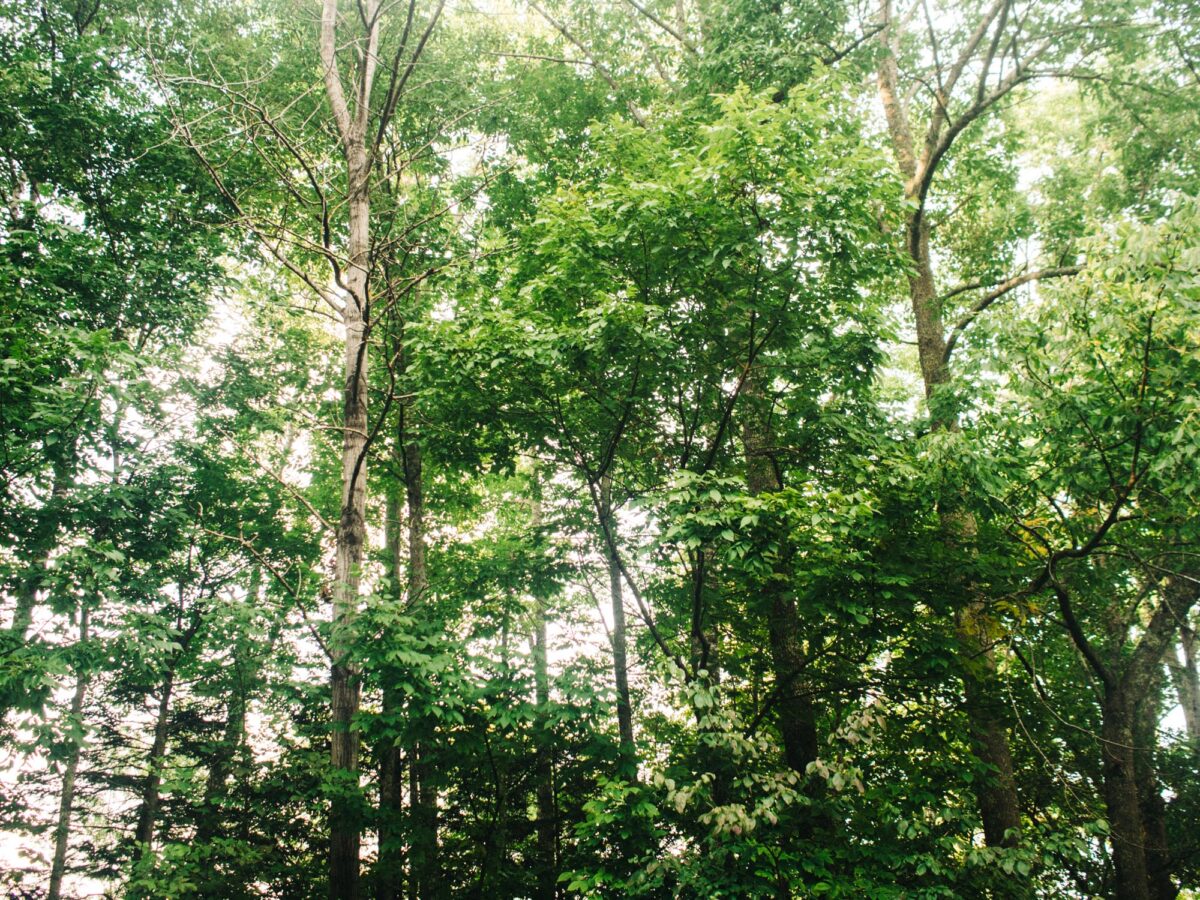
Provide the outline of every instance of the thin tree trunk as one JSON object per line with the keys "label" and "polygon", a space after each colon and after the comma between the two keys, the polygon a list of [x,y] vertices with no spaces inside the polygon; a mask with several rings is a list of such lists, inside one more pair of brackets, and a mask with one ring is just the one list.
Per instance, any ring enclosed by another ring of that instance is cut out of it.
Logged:
{"label": "thin tree trunk", "polygon": [[420,743],[415,741],[408,747],[408,776],[410,843],[409,859],[408,900],[421,900],[420,879],[423,866],[422,856],[423,850],[421,812],[419,806],[420,788],[418,762],[420,754]]}
{"label": "thin tree trunk", "polygon": [[[354,127],[342,136],[347,169],[348,264],[344,279],[347,296],[345,301],[344,384],[341,511],[337,531],[331,638],[331,767],[339,777],[330,811],[330,897],[334,900],[357,900],[359,888],[359,855],[361,824],[358,812],[359,736],[352,723],[360,704],[361,685],[358,668],[352,661],[362,565],[366,541],[366,497],[368,426],[367,343],[365,337],[369,313],[368,282],[371,249],[369,188],[370,162],[361,129]],[[326,0],[323,15],[322,42],[328,77],[335,66],[333,45],[337,6],[335,0]]]}
{"label": "thin tree trunk", "polygon": [[[817,713],[801,673],[804,664],[798,612],[792,590],[786,579],[774,577],[767,580],[761,588],[766,608],[770,655],[775,678],[774,708],[788,766],[801,775],[806,773],[808,764],[818,758]],[[763,411],[754,407],[762,402],[762,391],[756,372],[750,372],[743,389],[748,411],[742,432],[747,488],[752,495],[780,491],[784,484],[773,457],[774,441]]]}
{"label": "thin tree trunk", "polygon": [[[355,98],[352,109],[338,66],[338,0],[323,0],[319,51],[326,96],[341,140],[346,169],[347,259],[341,282],[345,289],[342,317],[345,328],[344,387],[341,509],[337,531],[330,642],[331,668],[331,765],[337,781],[330,812],[329,896],[334,900],[357,900],[359,889],[359,854],[361,827],[359,812],[359,737],[352,724],[359,707],[361,687],[358,669],[352,661],[362,565],[367,537],[366,522],[368,426],[367,409],[367,328],[370,321],[369,278],[371,264],[370,181],[373,158],[367,138],[378,49],[380,20],[378,0],[359,2],[354,18],[363,28],[354,44],[359,59],[351,81]],[[386,112],[378,127],[386,126]]]}
{"label": "thin tree trunk", "polygon": [[425,543],[425,514],[423,494],[423,468],[421,447],[410,439],[404,446],[403,466],[407,504],[407,526],[409,575],[408,588],[411,602],[419,601],[427,591],[429,585]]}
{"label": "thin tree trunk", "polygon": [[617,532],[613,506],[611,475],[605,475],[600,484],[601,514],[605,519],[603,526],[611,537],[606,554],[613,622],[612,636],[614,679],[616,694],[620,760],[620,775],[633,780],[637,778],[636,747],[632,719],[632,708],[628,683],[627,636],[620,563],[615,550]]}
{"label": "thin tree trunk", "polygon": [[[543,598],[535,597],[533,606],[534,618],[533,654],[536,713],[535,753],[536,805],[537,809],[536,842],[538,865],[537,900],[556,900],[558,871],[556,853],[557,818],[553,760],[553,736],[548,719],[550,697],[549,688],[546,607]],[[531,523],[535,532],[542,526],[542,507],[540,487],[534,475]]]}
{"label": "thin tree trunk", "polygon": [[[441,885],[437,826],[437,795],[433,783],[433,773],[428,744],[414,743],[410,757],[410,804],[412,808],[411,871],[410,895],[423,900],[432,900],[442,894]],[[428,590],[428,576],[424,538],[425,528],[421,447],[415,441],[407,440],[403,446],[403,468],[407,501],[408,583],[410,602],[418,602]]]}
{"label": "thin tree trunk", "polygon": [[148,759],[147,773],[143,781],[142,798],[135,834],[135,840],[139,847],[140,859],[145,860],[152,856],[154,836],[160,797],[162,766],[165,756],[168,733],[170,706],[175,680],[175,669],[173,665],[165,675],[160,687],[160,695],[151,750]]}
{"label": "thin tree trunk", "polygon": [[437,798],[432,781],[432,771],[427,748],[423,743],[415,742],[410,752],[410,800],[412,833],[411,846],[412,871],[410,878],[410,897],[414,900],[433,900],[442,895],[439,863]]}
{"label": "thin tree trunk", "polygon": [[234,680],[227,703],[226,720],[221,740],[213,752],[206,783],[204,805],[214,818],[210,825],[215,828],[220,805],[227,789],[230,765],[236,758],[244,744],[247,706],[247,680],[244,668],[247,663],[243,656],[244,648],[239,647],[234,650],[237,655],[233,667]]}
{"label": "thin tree trunk", "polygon": [[[342,511],[337,532],[335,580],[333,587],[333,625],[330,644],[333,661],[331,673],[332,714],[331,763],[334,770],[347,773],[331,809],[331,896],[337,900],[354,900],[358,892],[360,825],[354,810],[358,774],[359,736],[351,723],[359,708],[361,686],[357,668],[349,659],[355,642],[353,632],[357,615],[360,578],[366,539],[365,516],[366,490],[367,389],[363,310],[356,307],[359,300],[365,297],[365,270],[353,264],[348,277],[358,290],[352,290],[353,299],[347,303],[346,316]],[[362,197],[352,205],[352,246],[357,247],[360,264],[365,265],[365,236],[359,233],[366,223],[357,221],[365,214],[365,187]]]}
{"label": "thin tree trunk", "polygon": [[[695,554],[693,573],[693,603],[690,645],[692,669],[711,692],[719,687],[721,679],[720,658],[717,631],[704,631],[705,596],[718,588],[709,582],[708,556],[705,550],[701,549]],[[712,788],[712,802],[715,807],[729,804],[731,783],[735,773],[735,765],[731,755],[722,741],[710,743],[702,742],[701,764],[713,775]],[[714,733],[714,727],[710,709],[693,708],[693,714],[701,733]]]}
{"label": "thin tree trunk", "polygon": [[[73,742],[63,777],[58,818],[54,834],[54,852],[47,896],[47,900],[60,900],[69,842],[72,811],[76,780],[82,749],[82,713],[90,676],[86,661],[81,661],[70,709],[70,728],[79,729],[80,737]],[[80,612],[79,637],[79,649],[86,649],[89,637],[89,611],[85,605]]]}
{"label": "thin tree trunk", "polygon": [[[245,747],[246,721],[251,681],[257,679],[257,662],[245,638],[239,633],[232,649],[233,660],[231,670],[232,680],[227,701],[226,720],[221,740],[211,755],[203,805],[207,816],[197,831],[197,840],[201,843],[213,836],[219,828],[222,814],[219,808],[226,795],[230,767]],[[263,570],[261,565],[255,565],[251,571],[247,590],[246,603],[252,606],[258,602],[262,587]]]}
{"label": "thin tree trunk", "polygon": [[[379,845],[377,886],[376,895],[379,900],[396,900],[403,896],[403,880],[404,856],[402,842],[403,789],[403,757],[400,745],[390,736],[381,751],[379,798]],[[403,552],[400,491],[397,485],[389,489],[387,497],[386,530],[388,548],[389,572],[397,598],[400,594]],[[400,692],[385,670],[384,676],[382,713],[390,730],[398,720],[402,705]]]}

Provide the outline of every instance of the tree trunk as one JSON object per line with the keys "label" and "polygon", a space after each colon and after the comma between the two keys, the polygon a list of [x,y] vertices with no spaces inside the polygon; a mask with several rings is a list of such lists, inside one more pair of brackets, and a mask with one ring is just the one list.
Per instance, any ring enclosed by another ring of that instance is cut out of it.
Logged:
{"label": "tree trunk", "polygon": [[[898,84],[899,77],[890,34],[891,0],[882,0],[880,41],[884,47],[878,61],[877,80],[894,155],[905,182],[906,199],[918,205],[906,222],[905,246],[912,265],[908,286],[917,334],[918,355],[932,430],[957,430],[959,418],[951,397],[941,390],[949,381],[944,327],[929,247],[929,234],[919,184],[929,160],[918,161],[907,111]],[[993,770],[993,777],[977,782],[976,795],[987,843],[994,846],[1013,842],[1019,835],[1019,807],[1007,730],[1000,712],[1002,705],[992,694],[991,682],[995,671],[994,657],[972,622],[984,608],[967,584],[956,622],[966,712],[977,757]],[[948,544],[957,549],[974,535],[976,524],[972,516],[951,510],[941,513]]]}
{"label": "tree trunk", "polygon": [[1171,877],[1171,861],[1165,815],[1165,804],[1157,779],[1156,760],[1163,680],[1161,670],[1155,673],[1154,684],[1134,704],[1134,765],[1142,822],[1142,843],[1145,848],[1150,896],[1156,900],[1175,900],[1179,893]]}
{"label": "tree trunk", "polygon": [[[533,606],[534,620],[533,655],[536,713],[535,754],[536,806],[537,810],[536,839],[538,874],[536,900],[556,900],[558,871],[556,855],[557,819],[553,761],[553,736],[548,719],[550,696],[549,688],[546,607],[543,598],[535,597]],[[535,531],[541,527],[542,511],[540,488],[535,476],[533,488],[532,525]]]}
{"label": "tree trunk", "polygon": [[604,518],[603,526],[612,540],[606,542],[606,556],[613,621],[612,638],[614,677],[617,710],[620,760],[619,776],[628,779],[637,779],[636,747],[632,719],[632,709],[628,680],[626,619],[623,602],[622,573],[616,551],[617,531],[613,505],[611,476],[605,475],[602,479],[600,488],[601,514]]}
{"label": "tree trunk", "polygon": [[[394,736],[389,736],[380,751],[379,830],[378,870],[376,895],[379,900],[399,900],[403,895],[403,878],[404,856],[402,842],[403,789],[403,761],[401,748]],[[401,593],[400,586],[403,552],[400,491],[393,485],[387,495],[386,531],[389,554],[389,573],[397,599]],[[401,695],[385,670],[384,676],[382,711],[387,729],[394,728],[401,711]]]}
{"label": "tree trunk", "polygon": [[[251,685],[258,677],[258,661],[245,636],[239,632],[232,649],[231,683],[226,706],[226,720],[221,740],[211,753],[203,803],[205,817],[197,830],[197,843],[205,843],[219,832],[223,815],[221,805],[226,796],[230,768],[245,749],[246,721]],[[255,565],[251,571],[246,593],[246,604],[252,606],[259,602],[262,588],[263,569],[261,565]]]}
{"label": "tree trunk", "polygon": [[143,781],[142,798],[135,834],[135,840],[139,847],[140,860],[148,860],[152,855],[155,828],[160,797],[161,775],[162,765],[165,757],[169,723],[170,707],[175,677],[175,670],[173,666],[165,675],[160,687],[160,696],[152,745],[148,760],[147,773]]}
{"label": "tree trunk", "polygon": [[370,187],[372,156],[366,140],[375,68],[378,60],[379,8],[372,0],[357,6],[363,33],[355,43],[360,57],[354,81],[357,99],[352,111],[337,65],[338,0],[323,0],[319,48],[326,94],[341,141],[346,170],[347,258],[341,282],[344,287],[344,383],[341,510],[338,522],[329,647],[331,658],[331,765],[335,783],[330,812],[329,896],[334,900],[357,900],[359,888],[359,857],[360,835],[359,736],[352,723],[359,707],[361,687],[357,665],[352,661],[361,573],[367,535],[365,525],[368,445],[367,325],[370,321],[369,276],[371,266]]}
{"label": "tree trunk", "polygon": [[437,828],[437,797],[432,782],[432,770],[426,746],[418,742],[411,747],[409,768],[410,772],[411,850],[410,899],[415,900],[435,900],[442,895],[441,885]]}
{"label": "tree trunk", "polygon": [[[394,738],[389,738],[382,751],[379,792],[379,839],[377,897],[381,900],[396,900],[403,896],[404,853],[402,840],[403,792],[403,772],[404,762],[401,749]],[[383,714],[390,723],[399,713],[400,705],[397,688],[385,684],[383,695]]]}
{"label": "tree trunk", "polygon": [[331,704],[332,710],[331,765],[335,773],[343,774],[334,795],[330,819],[330,897],[334,900],[356,900],[358,893],[360,830],[358,789],[359,736],[352,723],[360,704],[361,683],[357,667],[351,660],[366,539],[367,421],[367,343],[364,335],[369,314],[368,277],[370,262],[369,160],[363,145],[346,141],[349,218],[349,263],[345,278],[348,296],[345,303],[344,389],[341,511],[337,532],[331,639]]}
{"label": "tree trunk", "polygon": [[993,770],[988,777],[977,782],[976,794],[987,846],[1014,846],[1020,831],[1020,814],[1012,761],[1003,714],[997,707],[999,701],[989,689],[988,679],[995,674],[995,660],[990,648],[983,646],[977,632],[960,624],[957,630],[964,695],[964,708],[971,731],[972,745],[976,756]]}
{"label": "tree trunk", "polygon": [[[54,834],[54,852],[47,896],[47,900],[60,900],[62,883],[64,877],[76,780],[82,749],[82,712],[90,675],[87,662],[81,660],[70,709],[70,727],[80,729],[80,739],[73,740],[63,777],[58,818]],[[86,649],[88,640],[89,612],[85,605],[80,612],[79,637],[79,649]]]}
{"label": "tree trunk", "polygon": [[426,556],[423,487],[422,453],[419,444],[410,440],[404,446],[403,465],[408,515],[407,522],[409,580],[408,584],[410,604],[419,601],[428,589],[428,574]]}
{"label": "tree trunk", "polygon": [[1102,750],[1104,789],[1115,867],[1117,900],[1150,900],[1148,873],[1134,755],[1133,708],[1122,685],[1113,685],[1106,689],[1103,705]]}
{"label": "tree trunk", "polygon": [[235,649],[237,655],[233,667],[234,683],[231,687],[227,705],[226,720],[221,739],[211,756],[203,803],[205,817],[197,830],[197,843],[204,843],[219,833],[223,815],[221,807],[227,792],[230,767],[244,746],[245,738],[248,686],[245,668],[249,662],[245,659],[245,647]]}
{"label": "tree trunk", "polygon": [[535,604],[535,630],[534,651],[535,697],[538,713],[535,758],[537,819],[536,826],[536,841],[538,861],[538,879],[537,900],[553,900],[557,895],[557,816],[553,761],[553,736],[548,722],[549,686],[547,667],[547,631],[544,605],[539,599]]}
{"label": "tree trunk", "polygon": [[1180,647],[1183,657],[1182,662],[1177,658],[1173,649],[1168,652],[1167,661],[1172,673],[1174,685],[1184,715],[1186,734],[1189,740],[1200,743],[1200,674],[1197,667],[1196,631],[1185,626],[1180,629]]}
{"label": "tree trunk", "polygon": [[[423,900],[434,900],[442,894],[437,829],[437,795],[433,783],[433,774],[428,745],[417,741],[410,751],[411,860],[410,896]],[[408,587],[410,603],[419,602],[429,588],[424,537],[425,530],[421,447],[415,441],[407,440],[403,446],[403,467],[407,505],[408,568]]]}
{"label": "tree trunk", "polygon": [[[959,667],[964,689],[964,710],[968,719],[975,755],[991,769],[990,777],[976,781],[976,796],[988,846],[1009,846],[1019,841],[1020,823],[1019,804],[1002,701],[994,696],[995,658],[977,622],[985,607],[973,584],[956,585],[962,596],[956,616],[956,635],[959,647]],[[958,431],[959,423],[951,398],[940,391],[950,380],[944,357],[945,343],[940,305],[935,290],[928,241],[928,228],[922,218],[909,221],[908,245],[915,271],[909,277],[910,296],[917,330],[919,356],[932,430]],[[960,552],[973,540],[977,526],[973,515],[953,508],[953,504],[938,511],[949,549]]]}
{"label": "tree trunk", "polygon": [[[780,572],[764,582],[761,589],[766,610],[770,653],[775,680],[773,704],[788,766],[801,775],[806,774],[808,765],[818,757],[818,742],[816,709],[801,673],[804,664],[798,612],[792,590],[784,573]],[[779,491],[784,486],[773,457],[774,441],[764,410],[755,407],[763,402],[762,391],[756,372],[750,372],[743,387],[747,412],[742,431],[747,488],[752,495]]]}
{"label": "tree trunk", "polygon": [[[708,556],[702,548],[696,552],[693,563],[693,604],[690,646],[692,668],[708,690],[714,692],[719,688],[721,677],[718,632],[714,629],[708,632],[704,630],[705,595],[718,588],[709,582]],[[700,746],[700,764],[713,775],[711,794],[713,806],[723,806],[730,802],[732,780],[736,774],[736,764],[724,741],[702,742]],[[712,733],[716,731],[710,709],[693,708],[693,713],[700,733]]]}
{"label": "tree trunk", "polygon": [[423,850],[421,812],[419,808],[420,788],[418,762],[420,751],[419,742],[413,742],[408,749],[408,772],[410,841],[409,858],[408,900],[421,900],[420,880],[423,864],[422,854]]}

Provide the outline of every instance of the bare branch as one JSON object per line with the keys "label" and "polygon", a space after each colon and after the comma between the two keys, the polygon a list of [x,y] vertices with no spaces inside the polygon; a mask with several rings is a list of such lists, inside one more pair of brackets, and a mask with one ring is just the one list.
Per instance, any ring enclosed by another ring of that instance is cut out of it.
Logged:
{"label": "bare branch", "polygon": [[[537,12],[569,42],[581,51],[618,97],[621,93],[621,87],[610,69],[598,60],[589,48],[576,37],[573,32],[551,15],[540,4],[530,0],[530,6]],[[638,124],[643,127],[649,127],[645,117],[632,101],[628,101],[627,107],[631,115]]]}
{"label": "bare branch", "polygon": [[[997,301],[1021,285],[1040,280],[1074,275],[1082,271],[1083,266],[1065,266],[1023,273],[1003,281],[973,304],[969,310],[953,327],[947,339],[942,363],[947,363],[962,333],[970,326],[975,319]],[[985,286],[977,282],[956,287],[938,299],[939,304],[956,295]]]}
{"label": "bare branch", "polygon": [[697,48],[681,31],[672,26],[636,0],[626,0],[627,3],[674,38],[686,49],[693,54],[697,53]]}

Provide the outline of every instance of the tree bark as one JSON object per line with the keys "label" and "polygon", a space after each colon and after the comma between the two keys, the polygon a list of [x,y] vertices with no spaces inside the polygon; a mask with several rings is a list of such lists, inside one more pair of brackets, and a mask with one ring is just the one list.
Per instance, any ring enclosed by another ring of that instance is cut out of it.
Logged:
{"label": "tree bark", "polygon": [[[379,797],[379,838],[378,871],[376,895],[379,900],[396,900],[403,896],[403,878],[404,856],[402,842],[403,789],[403,757],[401,748],[395,737],[387,737],[381,751]],[[392,579],[396,598],[400,596],[403,550],[400,488],[393,485],[387,495],[386,530],[389,554],[389,574]],[[401,709],[401,696],[385,670],[384,677],[382,710],[389,730],[397,720]]]}
{"label": "tree bark", "polygon": [[[806,774],[808,765],[818,757],[818,742],[816,709],[801,673],[804,663],[799,617],[792,588],[785,577],[771,577],[761,587],[766,610],[771,662],[775,679],[773,704],[788,766],[801,775]],[[774,440],[766,412],[762,409],[763,397],[758,372],[752,371],[746,377],[743,390],[746,403],[742,434],[747,488],[752,495],[776,492],[783,488],[782,478],[773,456]],[[787,573],[772,573],[781,576]]]}
{"label": "tree bark", "polygon": [[[60,900],[69,842],[72,812],[77,774],[82,750],[82,738],[73,742],[63,777],[58,818],[54,834],[54,851],[47,895],[47,900]],[[82,731],[82,712],[90,677],[86,662],[81,660],[70,709],[70,723]],[[85,605],[80,612],[79,637],[79,649],[86,649],[89,638],[89,612]]]}
{"label": "tree bark", "polygon": [[[533,655],[536,714],[535,752],[536,806],[537,810],[536,841],[538,863],[537,900],[555,900],[557,893],[557,817],[553,759],[553,733],[550,726],[548,714],[550,700],[546,608],[545,599],[535,596],[533,606],[534,620]],[[536,534],[542,523],[542,507],[540,487],[534,475],[531,523]]]}
{"label": "tree bark", "polygon": [[976,630],[960,625],[957,630],[964,695],[964,708],[971,731],[972,746],[977,757],[993,770],[975,789],[987,846],[1013,846],[1017,841],[1020,829],[1020,811],[1007,730],[998,700],[988,683],[996,668],[994,654],[981,641]]}
{"label": "tree bark", "polygon": [[611,476],[606,474],[602,479],[600,487],[601,513],[604,519],[602,526],[611,537],[611,541],[606,541],[606,560],[613,620],[612,639],[614,678],[616,694],[620,761],[619,773],[622,778],[637,779],[637,760],[632,718],[632,708],[628,680],[626,619],[623,602],[622,573],[616,551],[616,539],[617,531],[613,505]]}
{"label": "tree bark", "polygon": [[[1085,662],[1103,684],[1101,750],[1103,791],[1109,825],[1118,900],[1174,898],[1177,893],[1171,878],[1171,862],[1164,817],[1165,812],[1155,769],[1163,660],[1181,623],[1187,621],[1193,607],[1200,599],[1192,572],[1183,577],[1173,576],[1146,588],[1159,591],[1159,602],[1147,620],[1123,610],[1115,600],[1109,607],[1105,621],[1105,646],[1101,651],[1084,633],[1073,610],[1070,595],[1060,583],[1055,585],[1060,607],[1071,635]],[[1140,628],[1139,638],[1131,642],[1129,636],[1132,629]]]}
{"label": "tree bark", "polygon": [[1197,667],[1197,648],[1196,633],[1191,627],[1183,626],[1180,632],[1180,650],[1182,654],[1182,661],[1177,657],[1173,649],[1168,653],[1167,661],[1172,673],[1173,681],[1184,716],[1187,739],[1200,743],[1200,674]]}
{"label": "tree bark", "polygon": [[[439,861],[437,796],[430,757],[430,749],[427,743],[415,742],[410,752],[411,861],[410,896],[422,900],[434,900],[442,894]],[[407,505],[408,585],[410,603],[420,602],[428,588],[428,574],[426,558],[422,458],[421,447],[403,430],[403,469]]]}
{"label": "tree bark", "polygon": [[439,863],[437,797],[432,782],[432,770],[427,747],[420,742],[415,742],[410,751],[409,769],[410,773],[411,857],[410,900],[435,900],[442,895]]}
{"label": "tree bark", "polygon": [[1156,755],[1158,743],[1158,730],[1162,700],[1162,671],[1155,671],[1153,684],[1144,696],[1134,703],[1134,765],[1142,824],[1142,842],[1145,849],[1149,892],[1153,900],[1174,900],[1179,894],[1171,876],[1171,864],[1165,814],[1165,804],[1157,778]]}
{"label": "tree bark", "polygon": [[1124,686],[1118,683],[1107,687],[1103,701],[1102,748],[1104,791],[1108,818],[1110,826],[1116,877],[1116,895],[1119,900],[1151,900],[1134,756],[1133,709]]}
{"label": "tree bark", "polygon": [[[221,739],[211,753],[203,803],[205,817],[197,830],[197,843],[205,843],[219,832],[223,816],[221,805],[226,796],[230,767],[245,750],[247,708],[251,691],[251,683],[258,680],[258,661],[245,636],[239,633],[232,649],[231,683],[226,704],[226,720]],[[262,565],[255,565],[251,571],[246,593],[247,605],[257,604],[261,595],[263,572]]]}
{"label": "tree bark", "polygon": [[175,678],[175,669],[173,665],[165,675],[160,686],[160,695],[151,750],[148,758],[147,773],[143,781],[141,804],[134,839],[139,847],[139,858],[147,861],[152,855],[155,828],[160,797],[161,773],[166,751],[171,701]]}
{"label": "tree bark", "polygon": [[[909,215],[905,230],[905,246],[912,265],[909,281],[910,300],[916,326],[918,355],[932,430],[957,430],[959,426],[952,399],[943,389],[949,381],[944,324],[934,276],[920,184],[927,174],[925,167],[932,164],[927,154],[918,159],[909,119],[898,85],[898,75],[890,32],[891,0],[883,0],[880,39],[883,46],[876,77],[894,154],[905,181],[905,198],[918,205]],[[984,610],[973,585],[963,585],[964,595],[955,618],[964,693],[964,704],[976,756],[992,770],[992,777],[977,781],[976,796],[988,846],[1003,846],[1019,841],[1020,814],[1007,727],[1000,713],[1003,704],[991,694],[996,661],[975,623]],[[940,512],[948,546],[960,551],[973,537],[977,526],[972,515],[951,508]],[[936,124],[931,124],[931,135],[936,137]]]}
{"label": "tree bark", "polygon": [[233,669],[234,683],[231,687],[227,703],[226,720],[221,739],[212,753],[202,806],[206,817],[197,830],[197,843],[204,843],[218,833],[223,815],[221,806],[227,792],[230,766],[244,747],[245,738],[248,688],[244,648],[240,647],[235,650]]}
{"label": "tree bark", "polygon": [[359,671],[352,658],[362,565],[366,541],[366,496],[368,439],[367,326],[369,319],[369,273],[371,264],[370,193],[371,154],[367,150],[366,136],[379,27],[375,2],[359,9],[366,31],[359,74],[359,101],[352,112],[348,105],[337,63],[337,0],[323,0],[319,50],[327,95],[342,142],[347,178],[347,258],[343,281],[346,295],[342,317],[345,330],[341,509],[337,529],[330,640],[331,670],[331,724],[330,759],[336,783],[330,811],[329,897],[333,900],[357,900],[359,890],[360,806],[358,794],[359,736],[352,722],[359,708],[361,689]]}

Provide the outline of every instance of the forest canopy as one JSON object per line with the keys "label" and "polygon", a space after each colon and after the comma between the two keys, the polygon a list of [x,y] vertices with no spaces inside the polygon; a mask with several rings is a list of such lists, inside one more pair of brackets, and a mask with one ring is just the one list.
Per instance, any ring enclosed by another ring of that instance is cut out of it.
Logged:
{"label": "forest canopy", "polygon": [[1177,898],[1200,894],[1200,4],[1182,0],[0,0],[0,892],[11,898],[406,898]]}

